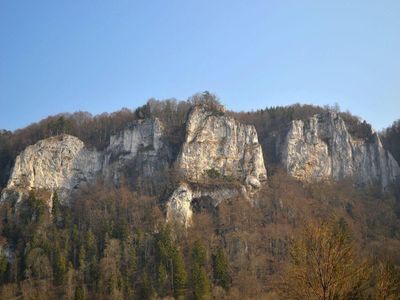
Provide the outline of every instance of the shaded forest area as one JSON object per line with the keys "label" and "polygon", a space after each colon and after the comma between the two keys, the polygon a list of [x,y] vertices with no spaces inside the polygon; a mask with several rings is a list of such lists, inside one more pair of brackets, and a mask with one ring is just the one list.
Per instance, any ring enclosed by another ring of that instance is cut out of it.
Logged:
{"label": "shaded forest area", "polygon": [[[400,255],[400,228],[398,192],[393,191],[384,195],[372,188],[362,190],[354,188],[351,182],[303,184],[290,178],[282,171],[276,171],[252,204],[240,197],[224,202],[213,213],[205,211],[196,213],[192,227],[186,229],[177,224],[167,223],[157,198],[137,194],[124,185],[117,188],[101,182],[85,188],[75,195],[70,206],[65,207],[55,193],[51,215],[41,199],[33,194],[21,203],[17,212],[10,204],[1,207],[0,245],[8,244],[11,248],[6,248],[12,259],[7,259],[4,251],[0,257],[0,299],[258,299],[398,299],[400,291],[399,277]],[[327,268],[320,274],[324,278],[347,278],[346,282],[320,284],[318,271],[322,266]],[[308,280],[313,288],[304,287],[304,280]],[[309,259],[313,254],[322,261]]]}

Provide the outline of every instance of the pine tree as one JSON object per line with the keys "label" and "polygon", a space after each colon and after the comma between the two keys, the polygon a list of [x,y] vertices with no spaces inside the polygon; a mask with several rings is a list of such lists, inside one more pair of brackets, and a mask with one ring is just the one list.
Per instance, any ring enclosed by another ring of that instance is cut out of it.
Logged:
{"label": "pine tree", "polygon": [[23,222],[26,224],[33,222],[37,224],[39,224],[44,214],[46,209],[46,205],[42,199],[36,197],[33,191],[31,191],[28,198],[21,209],[20,215]]}
{"label": "pine tree", "polygon": [[148,300],[146,299],[151,299],[154,293],[150,278],[149,277],[147,272],[144,272],[142,279],[141,286],[140,285],[139,299]]}
{"label": "pine tree", "polygon": [[167,294],[168,290],[168,273],[166,268],[164,264],[160,264],[158,267],[157,274],[157,279],[158,293],[160,296],[164,296]]}
{"label": "pine tree", "polygon": [[206,249],[202,242],[200,240],[196,240],[194,243],[192,251],[192,256],[193,262],[198,264],[200,266],[204,266],[206,261]]}
{"label": "pine tree", "polygon": [[96,281],[98,278],[98,264],[97,251],[96,240],[94,235],[91,229],[89,229],[86,236],[86,258],[87,262],[86,271],[86,279],[89,281],[94,280],[92,281]]}
{"label": "pine tree", "polygon": [[211,297],[211,287],[207,274],[205,267],[195,263],[192,270],[193,292],[194,299],[210,299]]}
{"label": "pine tree", "polygon": [[75,290],[74,299],[75,300],[85,300],[86,298],[85,291],[82,285],[78,285]]}
{"label": "pine tree", "polygon": [[230,286],[231,280],[229,273],[229,263],[226,255],[222,247],[218,247],[216,254],[213,257],[213,264],[214,278],[215,282],[227,291],[227,289],[228,291]]}
{"label": "pine tree", "polygon": [[173,261],[173,268],[172,272],[173,284],[174,295],[176,299],[182,299],[185,294],[186,289],[187,285],[187,274],[185,268],[185,266],[182,254],[178,248],[177,247],[173,253],[172,263]]}
{"label": "pine tree", "polygon": [[65,256],[62,255],[60,250],[58,246],[56,246],[56,249],[54,255],[54,264],[53,268],[54,272],[54,278],[56,285],[60,285],[64,283],[65,277],[67,270],[67,262]]}
{"label": "pine tree", "polygon": [[[157,273],[158,291],[161,296],[166,296],[168,292],[173,289],[173,255],[174,249],[171,234],[171,230],[168,225],[162,227],[155,237],[155,249],[156,251],[155,256],[158,267],[157,268]],[[170,283],[168,286],[168,281]]]}
{"label": "pine tree", "polygon": [[211,299],[211,286],[208,278],[207,273],[205,266],[206,260],[206,250],[204,246],[200,241],[195,241],[192,252],[193,265],[192,272],[193,294],[194,299]]}
{"label": "pine tree", "polygon": [[62,224],[61,205],[58,195],[56,191],[55,190],[52,199],[52,207],[51,211],[53,223],[57,225],[59,228]]}

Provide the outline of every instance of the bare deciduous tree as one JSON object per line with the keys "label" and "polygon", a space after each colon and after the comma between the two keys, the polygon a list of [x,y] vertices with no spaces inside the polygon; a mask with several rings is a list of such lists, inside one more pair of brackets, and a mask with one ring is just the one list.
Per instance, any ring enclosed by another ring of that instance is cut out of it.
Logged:
{"label": "bare deciduous tree", "polygon": [[344,224],[331,220],[327,221],[325,220],[317,223],[312,223],[305,226],[301,235],[293,242],[290,253],[290,260],[280,281],[278,288],[286,299],[322,299],[320,300],[353,298],[363,292],[369,276],[369,269],[367,264],[358,261],[354,246],[347,229]]}

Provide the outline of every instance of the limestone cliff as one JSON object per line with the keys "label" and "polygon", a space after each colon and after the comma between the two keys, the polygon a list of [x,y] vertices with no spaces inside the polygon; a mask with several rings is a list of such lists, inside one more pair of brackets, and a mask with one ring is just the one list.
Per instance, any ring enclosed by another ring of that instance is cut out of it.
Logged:
{"label": "limestone cliff", "polygon": [[68,135],[63,135],[42,140],[33,145],[29,146],[17,156],[6,190],[2,193],[3,200],[10,191],[21,193],[26,193],[32,190],[58,190],[63,193],[67,192],[79,187],[82,182],[89,182],[93,180],[102,167],[100,152],[88,150],[82,141],[75,137]]}
{"label": "limestone cliff", "polygon": [[265,180],[267,176],[263,158],[261,146],[258,141],[257,133],[254,126],[241,124],[233,118],[226,115],[222,112],[210,110],[202,106],[196,106],[189,115],[186,127],[186,138],[176,162],[177,169],[181,171],[185,179],[196,182],[208,177],[212,173],[217,176],[237,179],[242,182],[246,181],[252,185],[259,187],[259,182]]}
{"label": "limestone cliff", "polygon": [[228,116],[222,111],[211,110],[204,106],[195,106],[190,113],[186,125],[186,137],[175,164],[176,168],[181,174],[184,181],[194,183],[220,181],[234,181],[242,186],[219,187],[215,186],[211,189],[192,188],[183,181],[171,196],[167,205],[167,220],[178,220],[189,226],[193,209],[191,205],[193,200],[200,197],[207,196],[212,199],[212,203],[215,207],[223,200],[230,198],[241,193],[246,196],[250,195],[261,186],[261,182],[267,179],[267,175],[261,146],[258,141],[257,133],[254,126],[241,124],[233,118]]}
{"label": "limestone cliff", "polygon": [[163,141],[163,126],[158,119],[137,120],[129,126],[123,131],[111,136],[109,145],[105,152],[103,172],[106,178],[112,178],[117,182],[122,169],[129,167],[131,171],[141,176],[150,177],[167,168],[169,164],[170,156],[168,147]]}
{"label": "limestone cliff", "polygon": [[133,167],[136,172],[144,176],[151,176],[156,171],[168,167],[168,156],[161,152],[162,146],[162,126],[157,119],[135,121],[123,131],[110,137],[110,145],[103,151],[89,150],[83,142],[74,136],[64,135],[53,137],[38,141],[36,144],[29,146],[17,156],[11,175],[6,188],[2,193],[2,201],[12,194],[19,199],[25,194],[32,190],[38,191],[43,190],[60,192],[64,199],[68,198],[73,190],[79,187],[84,182],[94,182],[96,178],[102,177],[107,180],[112,180],[117,183],[124,167]]}
{"label": "limestone cliff", "polygon": [[284,142],[282,150],[282,162],[288,173],[299,179],[307,181],[322,180],[331,178],[335,180],[343,179],[347,177],[352,178],[360,185],[375,184],[380,184],[384,188],[390,183],[395,181],[400,175],[400,168],[390,153],[383,148],[377,133],[372,132],[370,139],[355,139],[349,134],[344,121],[337,113],[327,113],[322,115],[316,115],[305,121],[297,120],[292,121]]}
{"label": "limestone cliff", "polygon": [[238,196],[240,192],[246,197],[246,191],[231,187],[219,187],[215,186],[206,188],[197,187],[183,182],[174,191],[167,203],[167,220],[180,222],[188,227],[191,223],[193,212],[193,200],[205,197],[209,198],[211,206],[216,207],[223,201]]}

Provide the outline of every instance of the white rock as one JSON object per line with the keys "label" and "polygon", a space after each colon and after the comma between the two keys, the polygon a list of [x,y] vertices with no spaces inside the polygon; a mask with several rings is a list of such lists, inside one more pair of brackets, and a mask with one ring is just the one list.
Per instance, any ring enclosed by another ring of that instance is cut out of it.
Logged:
{"label": "white rock", "polygon": [[137,163],[142,165],[141,169],[137,171],[143,175],[149,177],[153,175],[155,171],[168,167],[167,155],[161,155],[160,151],[164,150],[162,141],[163,133],[163,127],[160,121],[157,119],[148,119],[136,121],[123,131],[110,137],[110,144],[105,152],[104,157],[103,175],[107,178],[112,178],[117,182],[123,168],[126,167],[127,163],[136,159],[141,160]]}
{"label": "white rock", "polygon": [[211,111],[201,106],[196,106],[191,112],[187,121],[186,138],[176,162],[177,169],[180,170],[186,179],[195,182],[207,177],[207,171],[211,170],[222,177],[227,177],[237,179],[243,182],[248,175],[252,176],[261,181],[267,178],[266,169],[264,163],[262,149],[258,141],[257,133],[254,126],[241,124],[231,117],[222,114],[218,112]]}
{"label": "white rock", "polygon": [[359,184],[363,185],[377,183],[384,188],[390,183],[396,180],[400,174],[400,169],[397,163],[390,153],[384,149],[377,134],[373,133],[371,141],[359,140],[353,139],[347,129],[344,121],[340,116],[335,113],[329,113],[324,115],[316,115],[304,122],[300,120],[292,121],[291,125],[283,146],[282,157],[282,162],[288,173],[299,179],[307,181],[317,181],[331,178],[335,180],[340,180],[347,177],[352,178]]}
{"label": "white rock", "polygon": [[247,176],[246,180],[245,182],[247,183],[245,184],[254,188],[260,188],[261,186],[261,185],[260,181],[256,178],[252,176]]}
{"label": "white rock", "polygon": [[216,207],[223,201],[234,197],[239,195],[240,191],[236,188],[232,187],[208,187],[207,189],[198,187],[192,187],[188,184],[183,181],[170,197],[168,202],[166,206],[167,210],[167,221],[172,222],[170,221],[178,222],[185,225],[186,227],[190,226],[192,219],[193,212],[192,209],[192,201],[197,198],[206,197],[210,197],[213,206]]}
{"label": "white rock", "polygon": [[169,199],[167,206],[167,220],[171,222],[178,222],[185,225],[186,227],[190,225],[192,216],[191,202],[193,198],[193,194],[191,188],[186,183],[182,183],[173,193]]}
{"label": "white rock", "polygon": [[31,190],[59,190],[63,191],[76,189],[83,182],[88,182],[93,181],[102,166],[101,161],[101,154],[96,151],[88,150],[82,141],[75,137],[68,135],[62,135],[42,140],[33,145],[29,146],[17,156],[6,190],[3,194],[3,199],[7,194],[7,190],[13,190],[23,192],[28,192]]}
{"label": "white rock", "polygon": [[157,170],[168,167],[167,158],[159,153],[162,146],[162,126],[158,119],[149,119],[136,121],[123,131],[110,137],[110,146],[104,151],[89,150],[79,138],[69,135],[63,135],[42,140],[33,145],[29,146],[17,156],[7,187],[2,193],[2,200],[12,196],[20,202],[21,196],[32,190],[46,190],[52,192],[56,190],[62,194],[61,198],[66,199],[70,196],[71,192],[85,182],[91,183],[101,175],[107,179],[112,179],[117,182],[124,167],[132,160],[137,160],[141,175],[150,176]]}
{"label": "white rock", "polygon": [[202,106],[195,106],[189,114],[186,126],[186,137],[175,164],[177,170],[179,170],[185,180],[193,183],[206,182],[212,183],[214,176],[221,180],[227,179],[234,180],[247,185],[248,189],[243,186],[238,188],[212,186],[208,188],[197,188],[193,191],[188,184],[182,183],[169,199],[167,206],[167,219],[179,221],[186,225],[190,225],[192,213],[191,204],[193,199],[205,196],[210,196],[215,207],[221,202],[243,192],[247,199],[252,189],[258,189],[261,185],[260,181],[266,180],[267,175],[261,146],[258,141],[257,133],[254,126],[241,124],[233,118],[226,115],[221,112],[211,111]]}

